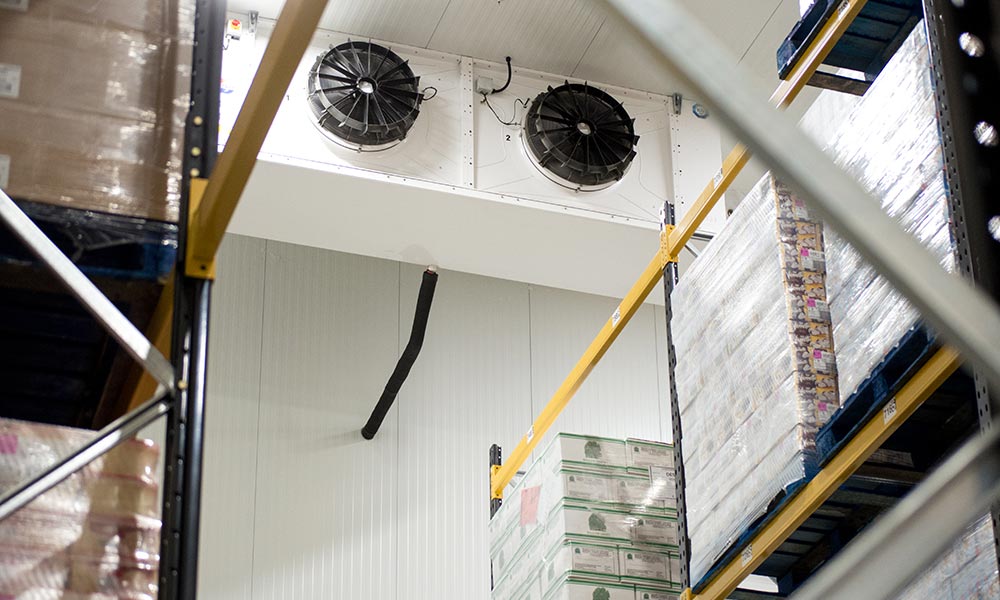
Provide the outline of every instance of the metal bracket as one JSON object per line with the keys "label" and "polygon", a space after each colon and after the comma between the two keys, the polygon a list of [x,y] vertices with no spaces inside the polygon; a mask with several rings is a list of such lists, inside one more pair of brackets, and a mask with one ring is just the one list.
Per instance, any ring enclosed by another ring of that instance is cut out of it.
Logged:
{"label": "metal bracket", "polygon": [[211,259],[204,259],[192,255],[193,249],[198,247],[197,241],[201,233],[195,225],[195,219],[208,184],[208,178],[191,178],[190,183],[190,194],[189,198],[190,206],[188,218],[188,240],[187,247],[189,251],[185,263],[185,274],[190,277],[214,280],[216,275],[214,255]]}
{"label": "metal bracket", "polygon": [[681,114],[683,105],[683,97],[681,93],[674,93],[672,97],[673,109],[675,115]]}
{"label": "metal bracket", "polygon": [[664,268],[670,263],[678,263],[678,253],[670,253],[670,236],[676,227],[671,224],[665,224],[662,229],[660,235],[660,252],[659,250],[662,266]]}
{"label": "metal bracket", "polygon": [[495,481],[500,470],[501,466],[499,465],[493,465],[490,467],[490,471],[491,491],[491,499],[499,500],[503,500],[503,494],[502,490],[497,492],[494,485],[492,485]]}

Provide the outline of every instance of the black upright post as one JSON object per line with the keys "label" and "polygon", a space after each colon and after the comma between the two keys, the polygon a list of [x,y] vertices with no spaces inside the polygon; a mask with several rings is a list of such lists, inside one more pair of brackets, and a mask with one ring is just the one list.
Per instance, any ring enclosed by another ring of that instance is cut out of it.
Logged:
{"label": "black upright post", "polygon": [[[682,445],[682,432],[679,403],[675,381],[676,354],[672,336],[672,311],[671,294],[677,282],[678,274],[676,262],[670,262],[664,269],[663,277],[665,302],[666,326],[667,360],[672,429],[675,472],[675,490],[677,507],[681,572],[681,583],[685,589],[690,588],[690,541],[687,530],[685,484]],[[673,205],[667,202],[664,209],[664,225],[675,225],[675,214]]]}
{"label": "black upright post", "polygon": [[217,157],[220,87],[223,41],[226,18],[226,2],[222,0],[197,0],[196,4],[190,109],[186,121],[184,145],[183,177],[175,287],[171,358],[177,372],[177,390],[168,419],[166,442],[159,598],[173,600],[196,598],[204,432],[205,398],[211,280],[186,277],[184,259],[189,235],[190,195],[191,179],[209,177]]}
{"label": "black upright post", "polygon": [[[975,2],[960,2],[949,0],[924,0],[923,4],[950,202],[952,234],[956,243],[958,270],[1000,303],[1000,46],[1000,0],[983,0]],[[996,390],[991,394],[981,373],[974,373],[980,428],[985,432],[992,428],[1000,397]],[[994,539],[1000,557],[999,504],[992,507]]]}
{"label": "black upright post", "polygon": [[[490,449],[489,462],[491,469],[491,476],[494,467],[502,466],[502,448],[494,443]],[[502,506],[502,499],[492,497],[492,486],[491,484],[490,495],[490,513],[491,519]]]}

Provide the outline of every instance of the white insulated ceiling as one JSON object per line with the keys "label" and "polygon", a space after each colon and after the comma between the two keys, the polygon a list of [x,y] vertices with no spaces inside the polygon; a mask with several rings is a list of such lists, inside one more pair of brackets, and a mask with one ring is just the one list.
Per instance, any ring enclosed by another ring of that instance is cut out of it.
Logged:
{"label": "white insulated ceiling", "polygon": [[[497,62],[510,54],[516,66],[639,90],[668,94],[679,90],[679,85],[642,43],[628,36],[602,0],[330,0],[321,28]],[[772,88],[777,81],[774,53],[799,16],[799,0],[683,0],[689,10],[701,19],[741,64],[750,69],[766,88]],[[284,0],[230,0],[229,9],[238,12],[259,11],[261,18],[277,18]]]}

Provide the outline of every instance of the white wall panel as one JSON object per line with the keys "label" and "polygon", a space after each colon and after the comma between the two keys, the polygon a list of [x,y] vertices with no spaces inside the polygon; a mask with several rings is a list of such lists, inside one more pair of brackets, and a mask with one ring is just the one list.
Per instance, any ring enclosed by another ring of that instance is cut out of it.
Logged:
{"label": "white wall panel", "polygon": [[390,566],[396,551],[396,413],[390,414],[374,442],[364,441],[358,433],[374,405],[395,362],[398,349],[398,264],[268,241],[263,340],[260,433],[254,551],[254,598],[394,598],[397,584]]}
{"label": "white wall panel", "polygon": [[[446,271],[440,274],[423,350],[396,403],[399,417],[399,599],[416,600],[463,599],[488,600],[490,579],[487,530],[489,518],[488,485],[488,452],[491,442],[510,450],[531,422],[528,299],[527,285]],[[404,347],[409,335],[422,268],[404,264],[401,273],[401,323],[398,342]]]}
{"label": "white wall panel", "polygon": [[264,240],[237,236],[226,236],[217,263],[218,282],[214,287],[210,321],[209,366],[206,412],[206,432],[200,548],[199,596],[218,600],[244,600],[250,598],[253,543],[258,414],[260,396],[261,328],[263,312]]}
{"label": "white wall panel", "polygon": [[[540,444],[545,445],[553,432],[585,433],[623,438],[630,436],[651,439],[663,439],[664,431],[657,377],[656,340],[654,310],[662,310],[645,304],[638,312],[591,374]],[[537,414],[548,401],[602,326],[611,316],[618,304],[617,300],[597,296],[581,295],[545,287],[531,287],[531,332],[533,414]]]}

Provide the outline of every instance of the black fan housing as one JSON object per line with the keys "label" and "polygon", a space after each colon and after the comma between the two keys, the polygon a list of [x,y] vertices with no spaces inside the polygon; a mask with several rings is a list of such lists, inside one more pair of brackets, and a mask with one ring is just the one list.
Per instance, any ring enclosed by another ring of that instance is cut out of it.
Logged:
{"label": "black fan housing", "polygon": [[310,72],[308,90],[308,100],[317,125],[337,142],[358,150],[380,150],[394,145],[404,139],[417,117],[423,96],[419,89],[419,78],[414,75],[407,62],[387,48],[370,42],[348,41],[319,56]]}
{"label": "black fan housing", "polygon": [[620,103],[607,93],[586,84],[567,83],[556,88],[550,87],[533,101],[526,116],[523,138],[529,155],[542,172],[562,185],[581,190],[603,189],[622,178],[636,154],[635,146],[639,139],[634,133],[634,121]]}

